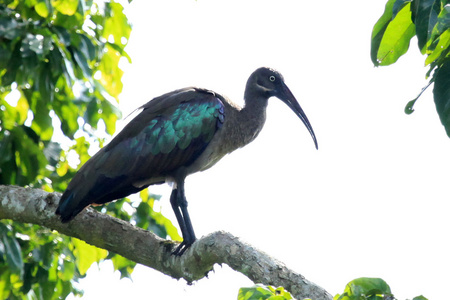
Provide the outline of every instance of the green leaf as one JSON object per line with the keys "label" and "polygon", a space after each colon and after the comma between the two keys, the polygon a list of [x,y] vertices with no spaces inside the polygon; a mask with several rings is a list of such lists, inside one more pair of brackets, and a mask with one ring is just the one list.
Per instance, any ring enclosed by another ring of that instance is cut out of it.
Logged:
{"label": "green leaf", "polygon": [[239,291],[238,296],[238,300],[256,300],[254,299],[262,300],[267,299],[274,294],[271,291],[266,288],[258,286],[259,287],[244,288],[240,288]]}
{"label": "green leaf", "polygon": [[74,73],[73,63],[69,54],[67,50],[60,48],[59,49],[64,63],[63,68],[67,83],[71,86],[73,81],[76,79],[75,72]]}
{"label": "green leaf", "polygon": [[438,36],[440,35],[448,29],[450,28],[450,4],[446,4],[448,5],[444,6],[440,13],[439,13],[437,22],[432,32],[431,39],[434,43]]}
{"label": "green leaf", "polygon": [[53,107],[57,116],[58,116],[61,122],[61,128],[64,134],[72,139],[75,133],[78,129],[78,121],[77,123],[78,115],[78,110],[76,106],[72,102],[68,101],[55,101]]}
{"label": "green leaf", "polygon": [[[27,100],[21,92],[15,106],[10,105],[7,101],[4,100],[0,102],[3,107],[3,114],[2,127],[9,129],[14,129],[18,125],[22,125],[25,121],[27,119],[29,106]],[[11,96],[13,95],[9,93],[7,95]]]}
{"label": "green leaf", "polygon": [[437,111],[442,124],[444,126],[448,136],[450,137],[450,60],[447,60],[443,65],[439,67],[434,76],[434,90],[433,88],[434,99]]}
{"label": "green leaf", "polygon": [[61,269],[60,278],[65,281],[68,281],[73,279],[75,271],[75,265],[74,263],[70,261],[64,260],[63,265]]}
{"label": "green leaf", "polygon": [[11,291],[10,275],[10,271],[8,270],[6,270],[1,273],[0,274],[0,299],[8,299]]}
{"label": "green leaf", "polygon": [[124,57],[127,58],[128,62],[131,63],[132,63],[132,62],[131,58],[123,48],[115,44],[111,43],[108,42],[107,45],[111,47],[118,52]]}
{"label": "green leaf", "polygon": [[287,300],[294,299],[291,294],[282,287],[276,288],[272,286],[257,285],[249,288],[240,288],[238,295],[238,300]]}
{"label": "green leaf", "polygon": [[136,263],[125,258],[120,255],[115,254],[111,257],[111,261],[113,262],[114,269],[119,271],[121,274],[121,278],[125,277],[130,278],[132,271],[133,273],[134,268],[136,265]]}
{"label": "green leaf", "polygon": [[450,46],[450,29],[448,29],[440,35],[437,41],[438,41],[436,46],[432,52],[431,50],[425,61],[425,65],[428,65],[438,60],[443,60],[445,57]]}
{"label": "green leaf", "polygon": [[382,300],[386,298],[383,296],[392,296],[390,288],[388,284],[383,280],[379,278],[367,278],[363,277],[354,280],[348,283],[345,288],[344,293],[341,295],[337,294],[334,298],[336,300],[356,300],[361,299]]}
{"label": "green leaf", "polygon": [[0,241],[3,245],[4,250],[6,258],[6,261],[11,272],[22,275],[24,270],[24,264],[22,258],[21,248],[15,237],[11,236],[11,231],[4,225],[0,223]]}
{"label": "green leaf", "polygon": [[5,69],[8,64],[9,59],[10,61],[11,55],[11,50],[8,44],[4,43],[2,44],[0,44],[0,69]]}
{"label": "green leaf", "polygon": [[5,101],[1,102],[3,113],[2,127],[6,129],[7,130],[11,130],[15,128],[17,124],[18,120],[20,120],[20,116],[16,108],[10,105]]}
{"label": "green leaf", "polygon": [[82,71],[84,76],[88,78],[90,78],[92,75],[92,71],[90,67],[89,66],[86,56],[80,50],[76,48],[72,48],[73,50],[73,57],[75,61],[79,67]]}
{"label": "green leaf", "polygon": [[44,18],[47,18],[49,14],[49,9],[46,1],[40,1],[40,2],[36,4],[34,8],[39,15]]}
{"label": "green leaf", "polygon": [[430,86],[433,81],[434,80],[430,80],[430,81],[421,91],[417,97],[412,100],[408,102],[405,108],[405,113],[408,114],[412,114],[414,112],[414,108],[413,107],[418,99],[419,99],[426,89]]}
{"label": "green leaf", "polygon": [[45,143],[47,144],[43,152],[46,158],[50,165],[56,167],[60,160],[61,148],[60,144],[55,142],[49,141],[51,142]]}
{"label": "green leaf", "polygon": [[42,64],[38,81],[38,85],[40,94],[44,101],[45,102],[50,101],[48,102],[53,102],[54,96],[55,84],[52,77],[51,69],[49,64],[45,63],[46,64]]}
{"label": "green leaf", "polygon": [[0,139],[3,143],[0,143],[0,168],[3,170],[0,173],[0,182],[3,184],[15,184],[17,176],[17,167],[15,163],[15,155],[13,147],[13,138],[10,132],[4,130],[0,132]]}
{"label": "green leaf", "polygon": [[438,16],[440,12],[440,0],[414,0],[412,8],[414,22],[416,26],[416,34],[418,39],[418,43],[420,51],[424,54],[426,50],[426,46],[431,42],[431,38],[432,32],[434,27],[437,22]]}
{"label": "green leaf", "polygon": [[[104,26],[103,37],[107,40],[109,40],[111,36],[114,40],[114,44],[121,45],[125,45],[129,38],[130,32],[131,32],[131,28],[125,15],[123,12],[123,6],[119,3],[111,2],[106,4],[110,10],[111,17],[107,18]],[[125,40],[125,43],[122,41]]]}
{"label": "green leaf", "polygon": [[392,20],[394,3],[395,4],[397,0],[389,0],[387,3],[383,14],[374,26],[372,31],[371,44],[371,59],[375,66],[379,66],[379,62],[377,58],[378,49],[379,49],[382,38],[385,32],[387,27]]}
{"label": "green leaf", "polygon": [[27,33],[26,37],[22,40],[22,42],[20,51],[23,58],[31,56],[35,54],[42,55],[43,53],[43,45],[42,40],[44,39],[38,39],[36,35],[28,33]]}
{"label": "green leaf", "polygon": [[[30,263],[26,263],[24,266],[24,270],[23,283],[22,289],[21,289],[24,294],[27,294],[30,290],[32,286],[34,280],[33,275],[33,270],[34,264]],[[1,286],[0,288],[1,290]]]}
{"label": "green leaf", "polygon": [[409,2],[411,2],[411,0],[396,0],[394,4],[392,10],[392,19],[395,18],[395,17],[402,8]]}
{"label": "green leaf", "polygon": [[124,72],[118,67],[119,61],[121,57],[120,53],[115,50],[107,44],[106,51],[103,56],[98,69],[101,73],[100,82],[108,94],[116,99],[117,99],[122,90],[123,84],[122,86],[121,78]]}
{"label": "green leaf", "polygon": [[430,69],[427,73],[427,77],[430,76],[431,72],[437,67],[441,66],[444,62],[450,51],[450,5],[448,2],[442,9],[438,16],[437,22],[433,29],[430,40],[427,47],[426,52],[428,55],[425,62],[425,65],[430,65]]}
{"label": "green leaf", "polygon": [[14,161],[17,167],[17,178],[15,184],[22,185],[26,185],[33,181],[40,172],[40,171],[46,167],[47,161],[38,143],[34,139],[38,138],[38,137],[31,128],[22,125],[14,128],[10,133],[13,139],[12,142],[15,149],[15,154]]}
{"label": "green leaf", "polygon": [[84,117],[85,120],[89,125],[90,123],[93,128],[97,129],[97,124],[100,118],[99,109],[99,102],[101,102],[94,98],[90,101],[89,102],[86,108],[85,116]]}
{"label": "green leaf", "polygon": [[74,147],[72,147],[76,152],[79,156],[80,161],[80,165],[84,165],[90,157],[88,153],[88,150],[90,145],[89,143],[84,136],[81,137],[76,139],[76,143]]}
{"label": "green leaf", "polygon": [[405,107],[405,110],[404,110],[407,115],[408,113],[408,115],[413,113],[414,112],[414,108],[413,108],[415,104],[415,103],[418,99],[418,97],[417,97],[414,99],[409,101]]}
{"label": "green leaf", "polygon": [[72,243],[74,244],[75,248],[73,252],[76,258],[77,267],[81,275],[85,275],[87,271],[94,262],[98,262],[106,258],[108,254],[107,250],[102,249],[92,246],[81,240],[72,237]]}
{"label": "green leaf", "polygon": [[28,116],[29,105],[27,100],[22,93],[21,94],[16,106],[16,109],[18,113],[19,118],[17,121],[18,124],[23,124],[27,118]]}
{"label": "green leaf", "polygon": [[57,0],[52,2],[56,10],[63,14],[68,15],[72,15],[76,13],[78,5],[79,0]]}
{"label": "green leaf", "polygon": [[272,286],[268,286],[269,288],[274,294],[273,296],[269,297],[269,300],[274,300],[278,299],[283,300],[283,299],[288,300],[294,299],[290,293],[282,287],[280,287],[276,288]]}
{"label": "green leaf", "polygon": [[105,100],[101,102],[101,117],[104,121],[106,126],[106,130],[110,135],[114,134],[116,127],[115,127],[118,117],[121,117],[121,114],[118,108],[108,101],[109,100]]}
{"label": "green leaf", "polygon": [[414,297],[412,300],[429,300],[427,298],[421,295],[421,296]]}
{"label": "green leaf", "polygon": [[13,40],[22,35],[23,29],[23,25],[21,24],[13,18],[11,17],[7,17],[1,16],[0,19],[0,37],[3,37],[10,40]]}
{"label": "green leaf", "polygon": [[58,44],[62,43],[63,46],[70,46],[71,44],[71,37],[69,31],[65,28],[61,26],[55,26],[57,25],[53,26],[52,25],[51,30],[55,33],[56,33],[57,38],[56,39],[56,44]]}
{"label": "green leaf", "polygon": [[39,264],[47,270],[49,270],[52,264],[53,260],[53,256],[52,254],[55,249],[56,244],[53,241],[47,242],[39,248],[39,260],[41,264]]}
{"label": "green leaf", "polygon": [[[411,19],[410,3],[406,3],[396,15],[385,13],[380,20],[375,26],[372,35],[372,47],[371,45],[372,62],[377,66],[381,65],[383,66],[395,63],[398,59],[400,57],[407,52],[411,38],[415,35],[415,27]],[[393,19],[387,20],[389,15],[393,15]],[[385,9],[389,9],[388,4]],[[375,27],[379,30],[375,31]]]}
{"label": "green leaf", "polygon": [[42,294],[43,299],[52,299],[53,297],[56,284],[56,282],[47,280],[40,282],[39,286]]}
{"label": "green leaf", "polygon": [[36,107],[34,111],[34,116],[33,121],[31,127],[40,137],[43,141],[48,141],[52,138],[53,134],[52,118],[51,118],[49,113],[50,113],[47,107],[41,104]]}
{"label": "green leaf", "polygon": [[83,34],[79,34],[80,39],[80,43],[79,48],[83,53],[88,60],[90,61],[95,60],[96,56],[96,50],[95,46],[91,40],[88,36]]}

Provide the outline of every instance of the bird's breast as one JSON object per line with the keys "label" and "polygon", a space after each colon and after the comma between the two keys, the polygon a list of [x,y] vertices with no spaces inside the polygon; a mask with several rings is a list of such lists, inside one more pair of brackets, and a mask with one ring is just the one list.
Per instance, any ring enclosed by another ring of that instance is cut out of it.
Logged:
{"label": "bird's breast", "polygon": [[265,119],[265,114],[249,116],[252,118],[250,119],[240,111],[235,109],[231,110],[230,109],[225,112],[225,119],[221,128],[216,133],[204,151],[190,167],[188,173],[193,173],[199,171],[203,171],[210,168],[226,155],[252,142],[258,135],[263,127]]}

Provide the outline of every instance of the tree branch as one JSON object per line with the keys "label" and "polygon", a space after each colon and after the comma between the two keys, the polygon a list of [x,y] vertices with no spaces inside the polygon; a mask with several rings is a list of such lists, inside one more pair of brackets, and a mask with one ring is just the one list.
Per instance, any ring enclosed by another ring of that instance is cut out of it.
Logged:
{"label": "tree branch", "polygon": [[42,190],[0,185],[0,219],[10,219],[18,222],[31,223],[47,227],[63,234],[81,239],[90,244],[121,255],[131,260],[152,268],[177,279],[183,278],[188,282],[198,280],[206,276],[208,272],[212,270],[214,264],[227,264],[233,269],[245,275],[255,283],[262,283],[266,285],[282,286],[292,293],[297,299],[309,298],[318,300],[333,299],[324,289],[308,281],[301,275],[289,269],[282,263],[228,233],[219,231],[197,240],[181,257],[170,255],[177,243],[165,240],[148,231],[136,227],[126,222],[98,212],[89,208],[80,213],[75,219],[66,224],[61,223],[58,217],[54,213],[60,198],[60,193],[49,193]]}

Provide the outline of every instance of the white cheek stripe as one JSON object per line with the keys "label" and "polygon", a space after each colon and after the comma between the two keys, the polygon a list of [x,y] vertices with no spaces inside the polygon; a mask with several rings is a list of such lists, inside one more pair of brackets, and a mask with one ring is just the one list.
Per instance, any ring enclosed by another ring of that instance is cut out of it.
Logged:
{"label": "white cheek stripe", "polygon": [[268,92],[272,90],[270,89],[269,89],[261,85],[257,84],[256,84],[258,87],[259,88],[266,92]]}

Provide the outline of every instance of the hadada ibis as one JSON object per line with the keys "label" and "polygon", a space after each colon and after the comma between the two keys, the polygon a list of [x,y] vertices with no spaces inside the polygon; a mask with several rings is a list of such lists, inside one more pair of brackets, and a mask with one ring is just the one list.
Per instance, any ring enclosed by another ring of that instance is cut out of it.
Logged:
{"label": "hadada ibis", "polygon": [[81,167],[69,184],[61,199],[56,212],[63,222],[68,222],[90,204],[103,204],[140,191],[153,184],[172,183],[173,190],[170,197],[170,201],[182,233],[183,241],[173,253],[180,256],[196,239],[191,221],[188,213],[184,182],[188,175],[210,168],[225,155],[252,142],[260,132],[265,122],[268,98],[277,97],[290,107],[306,126],[317,148],[317,141],[311,125],[299,104],[285,83],[282,75],[273,69],[262,67],[253,72],[247,82],[244,95],[245,105],[241,108],[225,97],[209,90],[192,87],[176,90],[153,99],[141,107],[142,111],[114,138]]}

